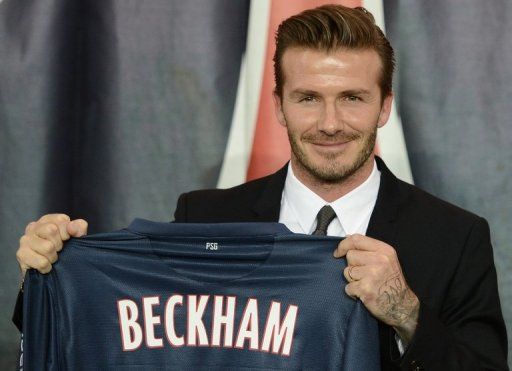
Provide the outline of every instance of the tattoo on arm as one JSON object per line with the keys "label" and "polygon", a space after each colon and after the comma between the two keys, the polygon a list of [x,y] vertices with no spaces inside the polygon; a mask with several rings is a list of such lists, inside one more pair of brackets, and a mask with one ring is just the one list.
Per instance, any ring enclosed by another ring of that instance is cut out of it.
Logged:
{"label": "tattoo on arm", "polygon": [[377,302],[382,315],[385,322],[393,326],[404,342],[409,343],[415,330],[417,322],[419,310],[419,302],[416,296],[408,286],[400,272],[396,272],[387,279],[380,287],[378,291]]}

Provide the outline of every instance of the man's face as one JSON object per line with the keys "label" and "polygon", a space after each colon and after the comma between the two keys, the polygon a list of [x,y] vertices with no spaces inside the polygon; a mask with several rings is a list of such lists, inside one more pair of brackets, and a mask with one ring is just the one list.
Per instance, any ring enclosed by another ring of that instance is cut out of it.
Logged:
{"label": "man's face", "polygon": [[351,50],[343,49],[327,52],[312,49],[290,48],[284,54],[281,63],[284,76],[282,100],[276,94],[274,98],[278,120],[287,129],[292,151],[292,166],[299,179],[325,183],[340,182],[358,173],[362,168],[371,169],[370,165],[372,161],[377,129],[386,123],[390,113],[392,99],[391,95],[382,100],[380,88],[378,83],[381,69],[381,62],[377,53],[372,50]]}

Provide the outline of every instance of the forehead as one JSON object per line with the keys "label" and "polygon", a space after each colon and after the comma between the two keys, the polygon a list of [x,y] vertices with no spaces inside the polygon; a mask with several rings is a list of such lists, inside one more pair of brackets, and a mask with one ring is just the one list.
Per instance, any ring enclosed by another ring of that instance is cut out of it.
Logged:
{"label": "forehead", "polygon": [[330,51],[325,51],[313,49],[297,48],[293,47],[284,52],[281,63],[282,71],[284,75],[284,87],[293,89],[298,86],[309,85],[342,85],[347,88],[378,88],[382,65],[380,58],[376,51],[369,49],[338,49]]}

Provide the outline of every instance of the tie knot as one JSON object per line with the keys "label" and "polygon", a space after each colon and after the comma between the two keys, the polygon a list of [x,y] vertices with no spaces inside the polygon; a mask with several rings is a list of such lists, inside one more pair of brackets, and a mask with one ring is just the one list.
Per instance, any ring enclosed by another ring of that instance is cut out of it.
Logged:
{"label": "tie knot", "polygon": [[336,213],[330,205],[326,205],[321,208],[316,217],[317,223],[316,228],[312,235],[327,235],[327,229],[329,225],[336,216]]}

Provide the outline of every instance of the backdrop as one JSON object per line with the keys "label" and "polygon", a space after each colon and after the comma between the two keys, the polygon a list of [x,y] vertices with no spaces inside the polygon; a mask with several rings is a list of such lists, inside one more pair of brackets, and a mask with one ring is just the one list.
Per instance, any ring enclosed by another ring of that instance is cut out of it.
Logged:
{"label": "backdrop", "polygon": [[[272,83],[269,71],[274,26],[285,16],[322,1],[238,0],[79,0],[0,0],[0,370],[14,366],[19,334],[10,319],[20,278],[15,255],[25,224],[48,212],[64,212],[90,221],[90,233],[123,228],[136,216],[170,222],[178,194],[197,188],[227,186],[267,172],[287,161],[287,148],[281,144],[285,134],[274,124],[268,98]],[[376,13],[395,47],[399,66],[395,85],[398,114],[389,128],[395,133],[379,138],[379,149],[397,174],[438,196],[487,218],[491,226],[504,313],[509,331],[512,326],[512,249],[507,235],[512,217],[512,110],[512,40],[512,4],[506,0],[484,2],[476,0],[424,1],[369,1],[340,1],[353,7],[362,3]],[[277,128],[274,145],[262,135]]]}

